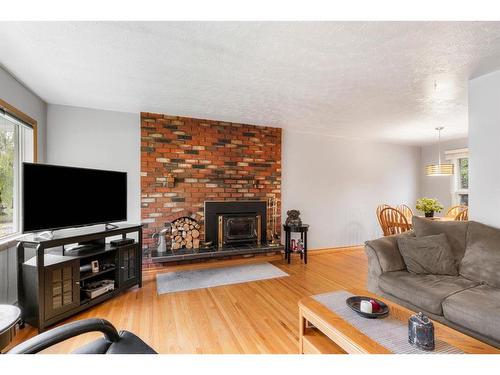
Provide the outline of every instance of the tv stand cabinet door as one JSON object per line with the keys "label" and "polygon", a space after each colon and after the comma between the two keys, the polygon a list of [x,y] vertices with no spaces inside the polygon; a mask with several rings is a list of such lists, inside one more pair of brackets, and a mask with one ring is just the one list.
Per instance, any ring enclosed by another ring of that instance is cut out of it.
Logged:
{"label": "tv stand cabinet door", "polygon": [[45,304],[44,319],[48,320],[73,309],[79,306],[80,302],[79,267],[79,260],[65,263],[45,269],[45,284],[44,286]]}
{"label": "tv stand cabinet door", "polygon": [[119,249],[119,288],[126,288],[135,284],[139,281],[140,264],[139,255],[139,249],[137,245],[133,245]]}

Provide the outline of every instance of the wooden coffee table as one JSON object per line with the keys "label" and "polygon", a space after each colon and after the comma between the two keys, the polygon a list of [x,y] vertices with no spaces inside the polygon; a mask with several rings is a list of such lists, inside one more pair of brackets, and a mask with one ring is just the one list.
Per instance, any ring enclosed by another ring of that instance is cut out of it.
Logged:
{"label": "wooden coffee table", "polygon": [[[311,297],[307,297],[299,301],[299,354],[390,354],[390,351],[361,332],[325,306]],[[500,354],[500,350],[459,332],[438,322],[434,321],[436,338],[442,340],[466,353],[477,354]],[[352,289],[348,291],[357,295],[372,296],[385,302],[390,308],[390,315],[405,323],[414,312],[386,299],[377,296],[366,291]]]}

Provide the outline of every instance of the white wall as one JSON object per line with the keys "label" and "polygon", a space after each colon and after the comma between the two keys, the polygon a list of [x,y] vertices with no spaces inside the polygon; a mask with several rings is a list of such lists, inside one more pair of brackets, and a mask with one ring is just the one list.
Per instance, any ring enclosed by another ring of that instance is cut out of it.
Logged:
{"label": "white wall", "polygon": [[0,98],[20,111],[37,121],[38,135],[38,161],[43,162],[46,157],[46,115],[47,107],[46,103],[19,82],[9,73],[0,67]]}
{"label": "white wall", "polygon": [[[425,172],[425,168],[427,165],[437,163],[438,157],[438,146],[436,143],[431,145],[423,146],[421,150],[421,165],[419,171],[421,175],[420,182],[421,182],[419,195],[422,197],[437,198],[444,206],[443,214],[452,204],[451,186],[453,177],[451,176],[426,176]],[[468,147],[468,139],[465,138],[441,142],[441,159],[443,163],[446,162],[445,157],[445,151],[464,148]]]}
{"label": "white wall", "polygon": [[381,233],[375,214],[376,207],[382,203],[396,204],[403,203],[413,205],[419,194],[420,148],[362,141],[296,132],[284,130],[282,156],[283,170],[282,197],[283,203],[282,214],[285,221],[287,209],[299,209],[304,223],[310,224],[309,237],[309,247],[312,249],[362,244],[366,240],[379,237]]}
{"label": "white wall", "polygon": [[140,114],[135,114],[56,105],[49,104],[48,108],[47,117],[48,128],[47,133],[47,163],[74,166],[123,171],[128,172],[128,222],[140,224]]}
{"label": "white wall", "polygon": [[493,226],[500,227],[500,111],[500,70],[474,79],[469,82],[468,98],[469,104],[469,141],[470,163],[470,218]]}

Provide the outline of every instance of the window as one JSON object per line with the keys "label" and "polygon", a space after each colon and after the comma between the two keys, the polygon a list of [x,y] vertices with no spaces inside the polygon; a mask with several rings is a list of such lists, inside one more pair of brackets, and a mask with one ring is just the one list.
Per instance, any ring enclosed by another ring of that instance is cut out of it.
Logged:
{"label": "window", "polygon": [[468,206],[469,196],[469,156],[468,149],[460,149],[456,150],[445,151],[446,160],[453,163],[455,172],[452,180],[451,187],[452,201],[453,205],[464,205]]}
{"label": "window", "polygon": [[23,161],[33,162],[35,153],[35,145],[36,123],[32,125],[22,121],[0,107],[0,241],[19,233],[21,229],[20,207],[21,165]]}

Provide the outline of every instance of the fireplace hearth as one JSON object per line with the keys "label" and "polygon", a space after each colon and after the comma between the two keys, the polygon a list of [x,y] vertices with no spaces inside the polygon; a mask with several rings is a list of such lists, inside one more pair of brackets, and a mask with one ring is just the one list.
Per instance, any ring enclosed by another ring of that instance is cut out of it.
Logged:
{"label": "fireplace hearth", "polygon": [[269,244],[266,238],[267,229],[267,201],[205,201],[204,208],[205,220],[204,224],[205,236],[205,243],[211,243],[213,246],[196,249],[188,249],[170,250],[164,253],[152,252],[152,262],[179,262],[205,259],[210,258],[223,258],[227,257],[274,253],[282,251],[284,247],[280,245]]}

